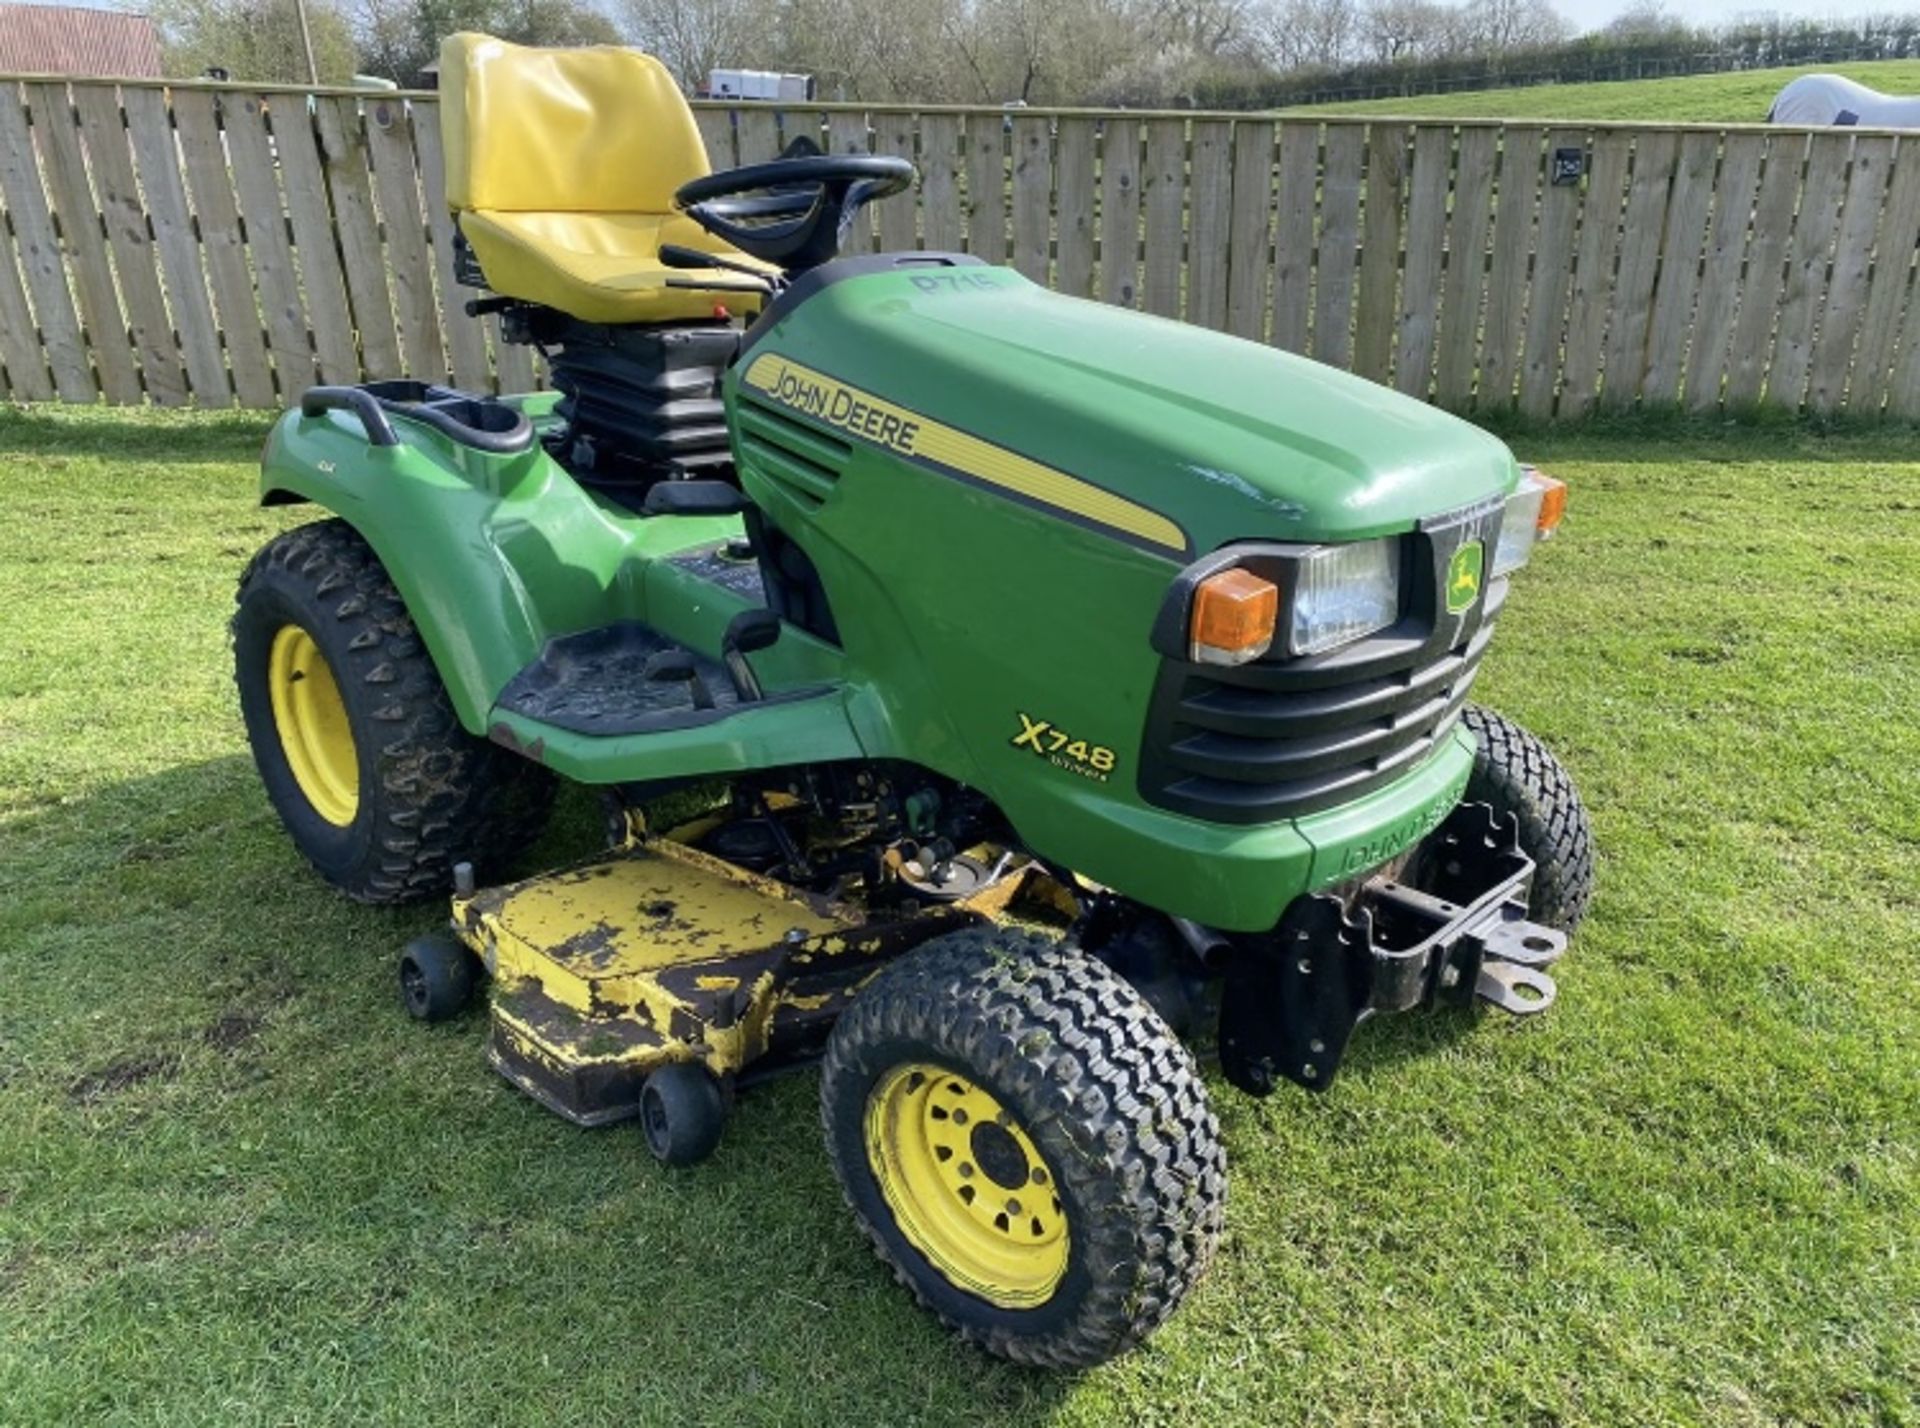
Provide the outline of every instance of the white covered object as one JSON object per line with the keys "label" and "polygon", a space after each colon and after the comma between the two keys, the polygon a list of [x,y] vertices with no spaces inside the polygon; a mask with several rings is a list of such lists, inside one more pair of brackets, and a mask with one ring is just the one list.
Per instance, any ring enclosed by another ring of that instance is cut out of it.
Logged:
{"label": "white covered object", "polygon": [[1779,92],[1768,114],[1771,123],[1811,126],[1850,126],[1920,128],[1920,97],[1890,96],[1836,74],[1813,74],[1794,79]]}

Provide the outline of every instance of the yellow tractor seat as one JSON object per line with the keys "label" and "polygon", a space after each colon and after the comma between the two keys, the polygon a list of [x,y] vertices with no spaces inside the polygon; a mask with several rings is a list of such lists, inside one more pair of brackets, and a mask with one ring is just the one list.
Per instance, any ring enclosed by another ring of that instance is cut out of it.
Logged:
{"label": "yellow tractor seat", "polygon": [[673,209],[672,195],[682,184],[712,172],[691,112],[664,66],[642,52],[614,47],[543,49],[518,46],[488,36],[463,32],[446,38],[441,48],[440,85],[448,201],[492,291],[597,323],[624,324],[710,318],[718,304],[741,314],[759,310],[760,294],[735,291],[742,278],[718,270],[669,268],[658,257],[662,244],[675,244],[763,268]]}
{"label": "yellow tractor seat", "polygon": [[[654,256],[663,242],[713,251],[716,246],[695,223],[679,215],[491,212],[471,211],[461,216],[461,228],[495,292],[560,310],[584,321],[613,324],[652,322],[711,317],[717,304],[736,312],[757,312],[762,298],[756,293],[724,290],[741,279],[715,270],[669,269]],[[715,281],[721,290],[667,287],[669,276],[677,282]]]}

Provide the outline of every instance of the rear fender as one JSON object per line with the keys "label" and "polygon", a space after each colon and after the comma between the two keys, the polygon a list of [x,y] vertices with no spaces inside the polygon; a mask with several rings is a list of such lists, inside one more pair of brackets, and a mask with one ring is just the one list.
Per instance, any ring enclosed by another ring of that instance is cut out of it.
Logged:
{"label": "rear fender", "polygon": [[468,732],[485,735],[496,694],[555,636],[647,614],[644,573],[650,545],[682,546],[697,538],[720,540],[739,530],[738,519],[646,521],[594,499],[536,444],[525,452],[505,457],[476,451],[396,414],[397,447],[370,446],[354,417],[337,411],[310,418],[295,410],[273,427],[262,455],[261,494],[264,505],[309,500],[347,521],[366,539],[398,589]]}

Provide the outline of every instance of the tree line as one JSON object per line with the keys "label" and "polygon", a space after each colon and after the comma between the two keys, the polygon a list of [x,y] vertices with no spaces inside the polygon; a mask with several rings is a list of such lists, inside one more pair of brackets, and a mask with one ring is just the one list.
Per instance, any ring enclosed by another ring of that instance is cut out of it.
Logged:
{"label": "tree line", "polygon": [[[1905,14],[1816,22],[1761,17],[1712,30],[1690,25],[1655,0],[1643,0],[1601,30],[1579,36],[1550,0],[794,0],[614,0],[611,14],[584,0],[305,0],[320,81],[342,84],[355,74],[373,74],[407,86],[428,85],[440,40],[457,30],[482,30],[528,45],[631,43],[656,53],[694,93],[717,66],[811,73],[821,98],[886,102],[1245,108],[1515,84],[1579,81],[1920,55],[1920,15]],[[295,0],[153,0],[171,74],[192,75],[218,68],[239,80],[300,83],[308,78]]]}

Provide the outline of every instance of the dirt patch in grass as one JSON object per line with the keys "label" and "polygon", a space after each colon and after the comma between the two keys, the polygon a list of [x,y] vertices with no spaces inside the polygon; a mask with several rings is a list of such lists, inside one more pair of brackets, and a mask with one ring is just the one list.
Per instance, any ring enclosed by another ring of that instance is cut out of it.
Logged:
{"label": "dirt patch in grass", "polygon": [[232,1053],[254,1040],[266,1023],[266,1017],[262,1013],[251,1011],[229,1010],[216,1019],[203,1033],[203,1039],[209,1046],[224,1053]]}
{"label": "dirt patch in grass", "polygon": [[68,1100],[77,1105],[92,1105],[152,1080],[170,1080],[179,1073],[182,1058],[175,1052],[156,1052],[121,1058],[77,1078],[67,1088]]}

